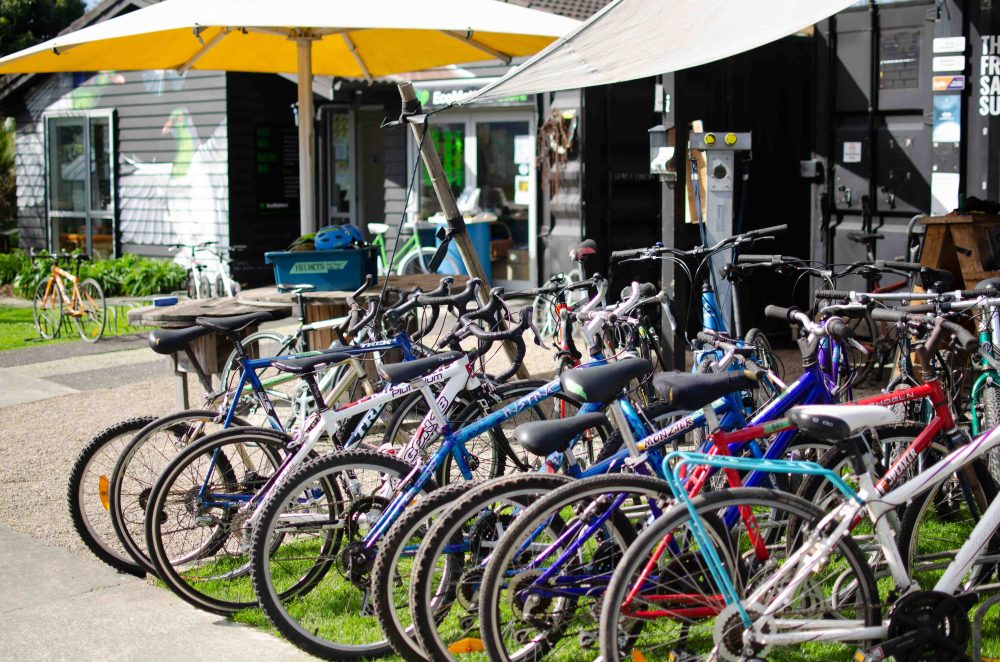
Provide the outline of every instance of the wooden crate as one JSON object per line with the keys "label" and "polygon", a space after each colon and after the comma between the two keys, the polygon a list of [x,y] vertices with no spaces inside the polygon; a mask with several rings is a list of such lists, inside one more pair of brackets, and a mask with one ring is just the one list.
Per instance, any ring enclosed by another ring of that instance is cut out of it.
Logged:
{"label": "wooden crate", "polygon": [[924,218],[926,233],[920,263],[929,267],[948,270],[955,275],[957,288],[972,289],[983,279],[1000,276],[1000,242],[991,241],[991,236],[1000,239],[1000,216],[975,214]]}

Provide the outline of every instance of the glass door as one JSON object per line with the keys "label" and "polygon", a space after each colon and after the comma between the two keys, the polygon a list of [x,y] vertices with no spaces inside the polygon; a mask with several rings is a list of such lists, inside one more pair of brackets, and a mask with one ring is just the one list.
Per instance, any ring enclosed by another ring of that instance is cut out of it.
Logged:
{"label": "glass door", "polygon": [[476,120],[476,185],[480,192],[480,209],[495,218],[490,224],[490,256],[494,281],[528,288],[532,279],[532,211],[534,204],[533,168],[534,158],[534,140],[528,120],[505,120]]}
{"label": "glass door", "polygon": [[48,186],[48,212],[50,223],[50,245],[53,251],[81,251],[98,258],[114,256],[115,241],[114,230],[114,150],[111,114],[94,115],[48,117],[45,124],[47,148]]}
{"label": "glass door", "polygon": [[[441,113],[439,121],[431,123],[429,137],[434,143],[442,162],[448,182],[469,225],[470,236],[494,284],[501,284],[509,288],[529,288],[536,280],[534,260],[537,251],[535,196],[535,125],[533,110],[519,108],[485,112]],[[425,220],[440,216],[440,206],[425,170],[420,167],[418,219]],[[411,156],[416,157],[415,143],[411,143]]]}

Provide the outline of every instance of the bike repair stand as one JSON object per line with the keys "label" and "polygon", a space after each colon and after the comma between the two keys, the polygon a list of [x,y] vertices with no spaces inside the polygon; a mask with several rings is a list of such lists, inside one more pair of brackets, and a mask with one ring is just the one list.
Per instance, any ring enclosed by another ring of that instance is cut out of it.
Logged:
{"label": "bike repair stand", "polygon": [[[701,191],[706,198],[706,212],[703,224],[705,246],[711,246],[743,229],[734,227],[734,205],[736,158],[736,152],[750,152],[752,144],[750,133],[718,132],[690,133],[689,150],[704,151],[706,158],[706,182],[700,184]],[[717,305],[724,313],[727,328],[735,332],[735,312],[733,288],[727,280],[716,278],[716,274],[730,259],[730,253],[726,251],[712,258],[711,271]]]}
{"label": "bike repair stand", "polygon": [[[481,306],[486,305],[489,298],[490,281],[486,275],[467,231],[463,215],[460,211],[432,139],[423,141],[425,131],[431,130],[427,126],[427,118],[410,82],[404,82],[397,85],[403,104],[399,120],[385,125],[408,124],[416,144],[420,146],[420,154],[447,222],[447,230],[431,262],[431,271],[435,272],[446,254],[449,243],[454,240],[470,277],[479,278],[486,287],[479,288],[478,293]],[[504,342],[503,346],[509,358],[513,361],[517,352],[516,348],[511,342]],[[522,362],[516,374],[519,379],[531,377]],[[506,326],[501,322],[501,331]]]}

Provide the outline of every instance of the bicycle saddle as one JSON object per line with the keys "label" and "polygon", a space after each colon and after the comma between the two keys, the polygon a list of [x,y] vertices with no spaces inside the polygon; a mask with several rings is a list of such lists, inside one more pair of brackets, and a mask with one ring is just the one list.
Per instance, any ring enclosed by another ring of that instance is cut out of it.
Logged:
{"label": "bicycle saddle", "polygon": [[240,315],[221,317],[209,317],[201,316],[196,318],[195,323],[200,326],[204,327],[218,333],[232,333],[240,331],[252,324],[268,321],[274,319],[272,313],[264,311]]}
{"label": "bicycle saddle", "polygon": [[846,237],[851,241],[859,243],[863,243],[867,241],[876,240],[880,240],[885,238],[884,234],[880,233],[849,232]]}
{"label": "bicycle saddle", "polygon": [[518,426],[514,432],[515,440],[526,450],[534,455],[543,457],[555,452],[564,452],[569,446],[573,439],[586,430],[595,427],[610,427],[610,423],[604,413],[597,413],[581,414],[568,418],[529,422]]}
{"label": "bicycle saddle", "polygon": [[639,358],[631,358],[620,361],[598,366],[582,366],[565,372],[559,377],[563,390],[587,402],[607,402],[618,397],[631,380],[643,378],[653,371],[653,365],[647,360]]}
{"label": "bicycle saddle", "polygon": [[284,372],[297,375],[301,375],[313,372],[320,369],[346,361],[350,359],[350,355],[341,351],[329,351],[320,354],[298,358],[282,360],[273,362],[272,366]]}
{"label": "bicycle saddle", "polygon": [[158,329],[151,331],[148,337],[148,342],[151,349],[158,354],[168,355],[181,350],[194,340],[212,333],[212,330],[202,326],[192,326],[179,329]]}
{"label": "bicycle saddle", "polygon": [[591,239],[586,239],[570,250],[570,258],[574,261],[580,261],[584,258],[597,253],[597,246],[595,241]]}
{"label": "bicycle saddle", "polygon": [[281,293],[290,292],[294,293],[301,292],[308,292],[316,289],[315,285],[303,283],[282,284],[276,284],[276,289]]}
{"label": "bicycle saddle", "polygon": [[788,413],[788,419],[801,430],[820,440],[836,442],[855,436],[864,429],[888,425],[900,422],[901,418],[899,414],[885,407],[874,405],[811,405],[794,407]]}
{"label": "bicycle saddle", "polygon": [[432,372],[442,366],[455,361],[464,356],[463,352],[452,351],[437,354],[421,359],[382,366],[381,372],[386,381],[393,384],[408,382],[422,377]]}
{"label": "bicycle saddle", "polygon": [[657,374],[653,379],[653,386],[664,401],[680,410],[698,410],[710,404],[720,397],[734,392],[757,387],[758,383],[753,374],[745,371],[728,371],[716,373],[696,374],[674,371]]}
{"label": "bicycle saddle", "polygon": [[375,222],[367,224],[367,228],[372,235],[381,235],[389,232],[390,226],[384,223],[373,223]]}

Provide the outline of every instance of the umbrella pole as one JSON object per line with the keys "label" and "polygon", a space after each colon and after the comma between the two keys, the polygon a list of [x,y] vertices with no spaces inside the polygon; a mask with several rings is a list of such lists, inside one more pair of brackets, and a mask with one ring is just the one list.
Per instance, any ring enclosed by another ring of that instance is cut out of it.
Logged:
{"label": "umbrella pole", "polygon": [[[432,140],[420,140],[422,130],[419,125],[409,122],[409,126],[417,144],[421,144],[421,157],[430,177],[434,190],[446,219],[449,229],[454,233],[452,239],[456,244],[467,271],[471,276],[481,279],[485,287],[479,289],[480,304],[485,305],[488,300],[488,287],[490,282],[485,273],[465,226],[464,218],[457,206],[457,202],[449,184],[438,154]],[[417,101],[415,92],[410,82],[404,82],[397,85],[404,105]],[[512,343],[506,341],[503,346],[509,358],[513,360],[516,354],[516,346]],[[527,379],[530,375],[522,362],[517,373],[518,379]]]}
{"label": "umbrella pole", "polygon": [[314,114],[313,103],[312,44],[315,38],[308,35],[299,35],[296,39],[297,53],[298,117],[300,212],[300,233],[304,235],[317,231],[315,204]]}

